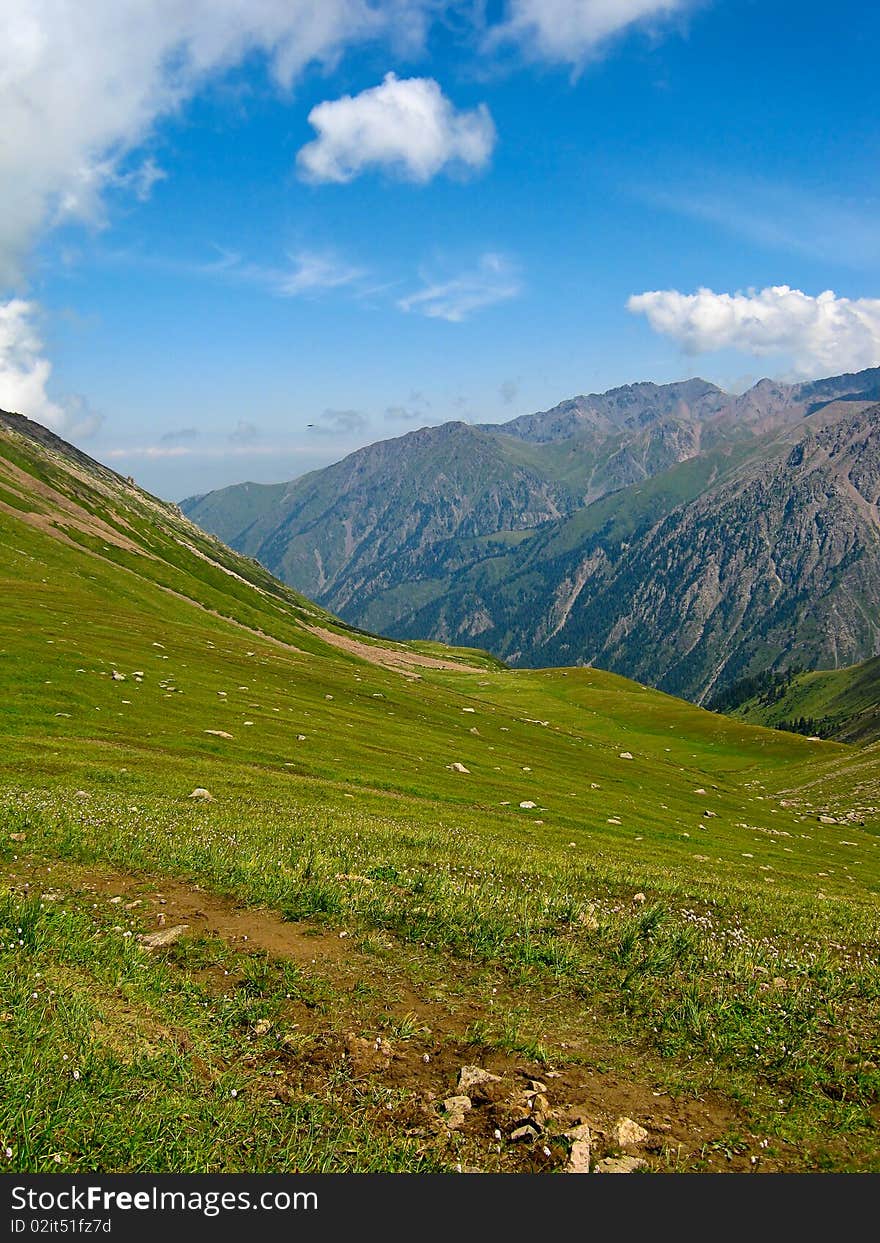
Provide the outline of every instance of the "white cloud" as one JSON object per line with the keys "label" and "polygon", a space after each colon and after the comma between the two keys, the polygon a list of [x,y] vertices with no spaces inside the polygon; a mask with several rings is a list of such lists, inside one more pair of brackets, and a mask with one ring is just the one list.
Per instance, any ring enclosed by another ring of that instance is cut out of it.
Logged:
{"label": "white cloud", "polygon": [[273,282],[278,293],[284,296],[296,296],[306,293],[349,286],[361,280],[366,274],[365,270],[352,265],[329,253],[303,251],[290,256],[291,268],[273,273]]}
{"label": "white cloud", "polygon": [[480,169],[488,163],[496,139],[495,127],[485,103],[471,110],[457,110],[432,78],[398,79],[394,73],[388,73],[381,84],[355,95],[324,102],[312,109],[308,119],[319,135],[297,153],[302,178],[314,182],[348,183],[368,168],[383,167],[417,182],[427,182],[447,166]]}
{"label": "white cloud", "polygon": [[21,0],[4,0],[0,64],[0,176],[4,189],[0,228],[0,282],[17,279],[22,259],[42,228],[64,218],[101,220],[103,192],[121,184],[136,194],[148,193],[160,170],[149,160],[134,171],[126,171],[126,158],[149,138],[155,121],[176,111],[211,78],[234,67],[251,53],[265,54],[277,84],[287,88],[308,63],[334,64],[346,46],[380,36],[411,41],[420,39],[431,0],[251,0]]}
{"label": "white cloud", "polygon": [[50,398],[46,390],[52,370],[51,364],[43,355],[43,343],[33,321],[37,311],[36,305],[18,298],[0,305],[0,409],[25,415],[57,431],[64,430],[68,422],[68,415],[64,408]]}
{"label": "white cloud", "polygon": [[476,268],[446,281],[427,283],[423,289],[398,301],[398,308],[407,312],[415,310],[430,318],[441,318],[451,322],[461,322],[477,311],[517,296],[522,288],[516,268],[503,256],[490,252],[482,256]]}
{"label": "white cloud", "polygon": [[690,6],[693,0],[508,0],[507,20],[489,32],[488,41],[490,47],[506,42],[517,42],[529,58],[579,65],[609,39],[637,23],[668,17]]}
{"label": "white cloud", "polygon": [[631,312],[644,314],[655,331],[673,339],[690,355],[731,348],[755,356],[778,354],[788,358],[796,371],[805,376],[846,372],[880,364],[880,299],[839,297],[829,289],[815,297],[785,285],[728,294],[702,288],[692,295],[673,290],[650,291],[630,297],[626,306]]}

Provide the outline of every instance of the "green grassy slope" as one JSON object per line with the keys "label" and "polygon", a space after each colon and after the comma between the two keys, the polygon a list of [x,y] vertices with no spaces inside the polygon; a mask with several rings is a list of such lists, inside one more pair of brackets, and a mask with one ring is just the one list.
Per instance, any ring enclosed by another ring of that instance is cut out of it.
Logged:
{"label": "green grassy slope", "polygon": [[771,727],[797,728],[804,732],[848,742],[871,742],[880,739],[880,657],[843,669],[802,672],[767,692],[754,695],[738,704],[732,712],[738,719]]}
{"label": "green grassy slope", "polygon": [[[880,751],[825,744],[733,722],[597,669],[510,671],[479,652],[380,641],[351,630],[126,482],[7,421],[0,431],[0,857],[8,893],[0,920],[5,1030],[0,1137],[21,1167],[108,1168],[154,1168],[157,1135],[170,1168],[450,1169],[463,1159],[479,1169],[563,1168],[566,1140],[533,1149],[494,1141],[496,1124],[477,1111],[462,1137],[448,1135],[422,1081],[358,1083],[314,1058],[355,1033],[389,1032],[417,1066],[508,1057],[560,1074],[625,1075],[629,1101],[706,1093],[724,1103],[710,1137],[689,1131],[677,1158],[657,1138],[655,1168],[713,1168],[713,1160],[776,1161],[776,1168],[866,1168],[876,1164],[877,1067],[869,1048],[877,1017],[877,895],[880,884]],[[107,869],[163,891],[171,879],[273,910],[352,950],[346,964],[306,965],[294,983],[285,965],[189,933],[168,956],[150,956],[136,941],[148,907],[107,906]],[[418,1103],[428,1141],[388,1124]],[[124,1113],[126,1128],[96,1121],[96,1101]],[[88,1076],[90,1094],[67,1073],[68,1057]],[[65,901],[39,900],[41,890],[58,884]],[[39,889],[25,889],[28,868],[42,869]],[[193,787],[208,788],[213,802],[190,800]],[[233,1138],[217,1148],[217,1118]],[[456,1076],[429,1089],[452,1095]],[[137,1056],[121,1054],[135,1028]]]}

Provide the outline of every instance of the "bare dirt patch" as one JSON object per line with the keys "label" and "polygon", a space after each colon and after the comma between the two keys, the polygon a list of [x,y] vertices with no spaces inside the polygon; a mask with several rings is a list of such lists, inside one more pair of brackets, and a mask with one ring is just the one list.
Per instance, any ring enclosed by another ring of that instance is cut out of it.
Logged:
{"label": "bare dirt patch", "polygon": [[367,643],[346,635],[315,626],[308,626],[307,629],[325,642],[369,662],[397,671],[401,671],[420,667],[424,668],[459,671],[463,669],[474,668],[465,663],[428,656],[405,649],[400,649]]}
{"label": "bare dirt patch", "polygon": [[[256,955],[296,963],[315,984],[330,983],[330,1001],[291,999],[259,1059],[266,1062],[262,1091],[282,1104],[310,1095],[340,1095],[375,1128],[414,1139],[427,1157],[456,1161],[470,1171],[563,1171],[570,1159],[573,1129],[588,1127],[593,1161],[620,1154],[614,1128],[621,1118],[632,1119],[648,1133],[637,1154],[655,1171],[695,1168],[725,1172],[787,1168],[784,1154],[764,1156],[739,1107],[720,1096],[675,1097],[652,1086],[648,1075],[602,1069],[609,1049],[591,1043],[573,1013],[559,1029],[559,1009],[550,998],[532,997],[500,980],[491,988],[470,964],[451,962],[445,968],[458,984],[450,993],[438,986],[438,980],[405,978],[398,961],[380,958],[358,947],[353,938],[314,923],[289,923],[276,911],[246,906],[179,879],[133,875],[102,867],[22,859],[3,867],[2,878],[10,888],[54,903],[74,895],[145,931],[187,924],[185,938],[218,937],[237,953],[233,967],[188,963],[179,941],[155,952],[217,995],[246,986],[248,959]],[[487,992],[500,1004],[548,1008],[559,1044],[550,1041],[543,1061],[475,1041],[468,1034],[474,1021],[488,1017]],[[164,1033],[118,1004],[107,1006],[99,1037],[115,1047],[148,1049],[163,1036],[185,1046],[186,1033]],[[461,1097],[461,1069],[475,1064],[497,1078],[467,1089],[469,1105],[458,1115],[443,1103]],[[723,1139],[735,1131],[748,1142],[736,1152]],[[364,981],[373,989],[367,1002],[353,1000]]]}

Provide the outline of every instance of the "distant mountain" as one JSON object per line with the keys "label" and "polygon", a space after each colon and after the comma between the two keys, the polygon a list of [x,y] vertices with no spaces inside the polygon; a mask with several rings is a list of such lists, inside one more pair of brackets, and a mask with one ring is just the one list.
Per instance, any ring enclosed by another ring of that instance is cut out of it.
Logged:
{"label": "distant mountain", "polygon": [[595,664],[699,701],[750,672],[795,660],[807,667],[837,667],[880,653],[880,466],[880,374],[880,368],[793,386],[765,380],[738,397],[698,378],[671,385],[638,384],[569,400],[549,410],[496,425],[445,424],[370,446],[329,467],[282,486],[242,484],[182,502],[187,516],[355,625],[393,635],[474,643],[520,665]]}

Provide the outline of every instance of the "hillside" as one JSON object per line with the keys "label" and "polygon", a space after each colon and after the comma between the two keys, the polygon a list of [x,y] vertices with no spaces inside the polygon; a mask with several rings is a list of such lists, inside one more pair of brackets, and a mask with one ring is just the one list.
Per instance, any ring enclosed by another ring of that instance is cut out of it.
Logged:
{"label": "hillside", "polygon": [[586,397],[500,425],[446,424],[358,450],[344,461],[283,486],[239,485],[182,503],[188,515],[352,623],[393,635],[479,644],[519,666],[595,664],[699,701],[750,672],[791,663],[830,667],[855,662],[880,651],[880,624],[874,604],[880,584],[880,527],[877,520],[880,369],[798,385],[762,381],[737,398],[699,379],[666,386],[641,384]]}
{"label": "hillside", "polygon": [[735,684],[719,702],[710,705],[745,721],[848,742],[865,743],[880,740],[880,657],[861,664],[836,670],[804,671],[793,674],[782,673]]}
{"label": "hillside", "polygon": [[[0,1141],[19,1170],[247,1170],[560,1171],[571,1168],[679,1170],[876,1169],[878,931],[880,750],[822,743],[729,720],[612,674],[589,669],[510,670],[482,652],[379,639],[348,627],[155,499],[25,419],[0,415],[0,978],[4,996]],[[630,1148],[618,1128],[624,1116],[644,1128]],[[498,1077],[476,1080],[461,1071],[475,1065]]]}

